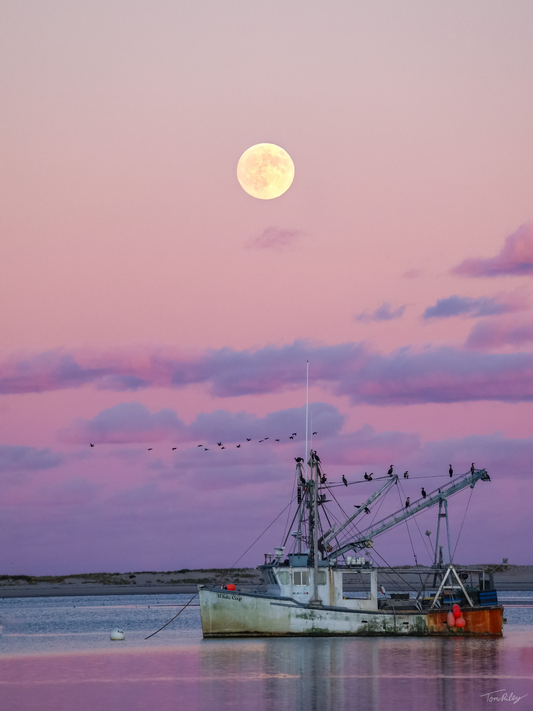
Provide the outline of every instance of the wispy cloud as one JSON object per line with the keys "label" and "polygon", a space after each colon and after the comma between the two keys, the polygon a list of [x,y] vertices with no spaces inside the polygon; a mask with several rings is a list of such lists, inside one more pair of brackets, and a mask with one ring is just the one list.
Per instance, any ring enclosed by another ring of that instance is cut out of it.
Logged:
{"label": "wispy cloud", "polygon": [[357,316],[354,317],[355,320],[367,323],[370,322],[389,321],[401,318],[407,306],[403,305],[393,310],[389,302],[385,302],[373,312],[371,314],[366,310]]}
{"label": "wispy cloud", "polygon": [[276,227],[267,227],[257,236],[249,240],[247,244],[247,248],[263,249],[280,250],[293,244],[301,238],[304,233],[298,230],[293,230],[283,229]]}
{"label": "wispy cloud", "polygon": [[453,269],[452,273],[468,277],[493,277],[505,275],[520,276],[533,274],[533,223],[526,223],[515,232],[507,237],[504,245],[499,254],[494,257],[485,259],[475,258],[469,258]]}
{"label": "wispy cloud", "polygon": [[424,270],[420,268],[412,268],[403,273],[402,276],[407,279],[415,279],[419,278],[424,275]]}
{"label": "wispy cloud", "polygon": [[517,305],[510,303],[506,303],[500,300],[496,297],[480,297],[476,298],[454,295],[449,297],[437,300],[435,305],[427,308],[424,312],[423,317],[425,320],[434,318],[439,319],[460,316],[466,316],[471,318],[502,314],[511,312],[517,310]]}

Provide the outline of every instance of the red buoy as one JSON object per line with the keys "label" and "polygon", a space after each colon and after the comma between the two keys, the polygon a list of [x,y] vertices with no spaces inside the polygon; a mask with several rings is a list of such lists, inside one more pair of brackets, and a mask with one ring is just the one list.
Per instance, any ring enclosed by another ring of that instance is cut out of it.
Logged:
{"label": "red buoy", "polygon": [[447,622],[448,626],[453,627],[457,626],[456,625],[456,619],[453,613],[454,612],[449,611],[447,615]]}
{"label": "red buoy", "polygon": [[457,628],[464,628],[466,624],[466,622],[464,618],[463,617],[459,617],[455,620],[455,624]]}
{"label": "red buoy", "polygon": [[236,588],[235,584],[228,584],[226,587],[227,590],[231,591],[235,591],[236,589]]}
{"label": "red buoy", "polygon": [[456,618],[460,618],[462,615],[460,608],[458,604],[454,604],[452,607],[452,612]]}

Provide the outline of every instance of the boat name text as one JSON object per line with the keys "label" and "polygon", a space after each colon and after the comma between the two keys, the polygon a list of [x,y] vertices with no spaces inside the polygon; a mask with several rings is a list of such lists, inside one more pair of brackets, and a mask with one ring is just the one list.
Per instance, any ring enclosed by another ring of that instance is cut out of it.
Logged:
{"label": "boat name text", "polygon": [[240,602],[242,599],[242,597],[234,595],[223,594],[221,593],[217,593],[217,597],[220,598],[229,599]]}

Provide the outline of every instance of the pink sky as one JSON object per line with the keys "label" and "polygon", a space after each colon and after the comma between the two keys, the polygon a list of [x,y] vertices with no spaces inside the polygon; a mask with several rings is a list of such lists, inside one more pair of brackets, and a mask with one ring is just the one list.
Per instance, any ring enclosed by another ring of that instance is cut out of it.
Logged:
{"label": "pink sky", "polygon": [[[533,177],[532,4],[526,0],[507,5],[477,1],[440,3],[347,1],[193,2],[102,0],[4,3],[0,11],[1,150],[0,337],[0,573],[47,573],[230,566],[288,502],[293,484],[293,457],[303,453],[305,361],[310,361],[312,411],[322,426],[315,443],[331,480],[360,479],[366,469],[384,473],[391,462],[415,476],[468,470],[472,461],[488,468],[493,482],[476,487],[458,550],[458,560],[530,562],[533,441]],[[255,200],[242,190],[235,175],[238,158],[250,145],[274,142],[290,153],[297,173],[289,192],[276,200]],[[281,539],[284,517],[241,562],[254,566]],[[413,562],[407,536],[383,539],[383,555],[392,562]],[[451,506],[457,536],[468,494]],[[360,501],[359,486],[342,493],[347,508]],[[257,444],[263,430],[281,443]],[[409,481],[404,493],[417,496],[419,482]],[[252,432],[255,446],[234,447]],[[216,451],[220,437],[230,444],[225,452]]]}

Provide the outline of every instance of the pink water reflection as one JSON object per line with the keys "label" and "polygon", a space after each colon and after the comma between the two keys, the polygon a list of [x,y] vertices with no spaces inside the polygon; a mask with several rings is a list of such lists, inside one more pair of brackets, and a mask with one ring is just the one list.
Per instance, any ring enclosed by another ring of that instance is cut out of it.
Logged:
{"label": "pink water reflection", "polygon": [[1,708],[6,711],[91,711],[107,708],[119,711],[230,709],[252,711],[315,710],[383,710],[419,708],[446,710],[486,708],[484,693],[506,688],[517,695],[526,695],[519,708],[530,708],[533,701],[533,671],[531,665],[531,638],[488,640],[308,639],[204,642],[158,650],[116,648],[100,652],[4,657],[0,662]]}

